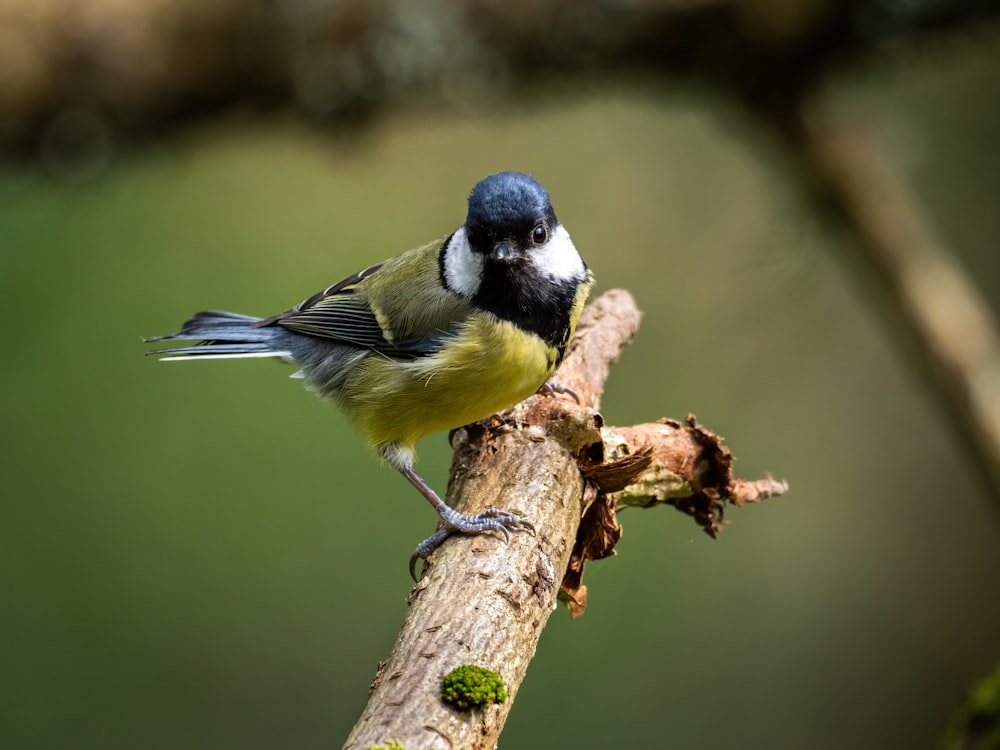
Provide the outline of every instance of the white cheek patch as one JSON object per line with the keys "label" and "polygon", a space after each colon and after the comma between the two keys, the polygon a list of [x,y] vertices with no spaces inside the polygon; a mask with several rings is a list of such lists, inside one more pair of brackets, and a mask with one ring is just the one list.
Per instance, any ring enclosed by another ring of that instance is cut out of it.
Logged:
{"label": "white cheek patch", "polygon": [[558,281],[580,280],[586,276],[585,266],[566,229],[561,225],[557,225],[553,231],[547,243],[540,248],[534,249],[531,253],[532,262],[540,273],[551,279]]}
{"label": "white cheek patch", "polygon": [[454,233],[445,249],[444,266],[445,283],[450,290],[466,298],[472,298],[479,290],[483,274],[485,260],[481,254],[473,252],[469,245],[464,225]]}

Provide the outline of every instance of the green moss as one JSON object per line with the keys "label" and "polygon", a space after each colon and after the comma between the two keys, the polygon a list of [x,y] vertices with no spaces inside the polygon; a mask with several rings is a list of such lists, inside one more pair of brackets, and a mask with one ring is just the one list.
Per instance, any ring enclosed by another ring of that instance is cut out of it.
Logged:
{"label": "green moss", "polygon": [[1000,750],[1000,666],[972,689],[964,705],[958,710],[940,747],[945,748],[974,747],[986,750]]}
{"label": "green moss", "polygon": [[441,700],[462,711],[468,710],[489,704],[504,703],[508,696],[504,682],[496,672],[473,665],[466,665],[455,668],[442,681]]}
{"label": "green moss", "polygon": [[387,740],[385,744],[375,745],[369,745],[366,750],[405,750],[404,746],[400,741],[394,740]]}

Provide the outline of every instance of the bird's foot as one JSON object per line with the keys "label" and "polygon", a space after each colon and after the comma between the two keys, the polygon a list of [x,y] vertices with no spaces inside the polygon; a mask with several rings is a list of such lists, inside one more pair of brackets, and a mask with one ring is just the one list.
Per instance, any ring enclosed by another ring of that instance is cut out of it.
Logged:
{"label": "bird's foot", "polygon": [[411,556],[409,565],[411,576],[416,582],[416,565],[418,560],[426,560],[447,538],[456,533],[475,535],[497,531],[503,538],[505,544],[510,542],[510,533],[525,530],[534,533],[534,526],[525,518],[498,508],[488,508],[475,516],[467,516],[447,507],[439,513],[445,525],[419,544]]}

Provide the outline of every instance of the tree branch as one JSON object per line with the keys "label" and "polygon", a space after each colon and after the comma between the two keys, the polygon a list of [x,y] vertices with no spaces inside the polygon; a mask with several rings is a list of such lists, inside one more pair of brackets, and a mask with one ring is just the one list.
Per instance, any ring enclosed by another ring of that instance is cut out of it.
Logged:
{"label": "tree branch", "polygon": [[[621,471],[622,457],[632,452],[666,457],[689,489],[670,493],[678,505],[695,496],[713,493],[720,481],[733,492],[755,486],[732,481],[706,458],[706,441],[717,454],[729,454],[696,423],[663,422],[655,428],[605,428],[597,410],[611,364],[637,331],[640,316],[630,295],[617,289],[600,297],[584,311],[570,351],[555,379],[580,395],[581,405],[567,397],[535,396],[492,419],[456,431],[453,436],[455,452],[447,497],[463,513],[476,513],[493,504],[527,516],[534,522],[536,534],[516,533],[508,545],[488,536],[453,537],[432,556],[428,570],[411,594],[410,607],[394,647],[374,679],[370,701],[344,747],[356,750],[398,739],[407,748],[494,748],[547,620],[556,607],[561,582],[575,558],[578,584],[586,557],[581,556],[581,516],[601,498],[625,496],[606,494],[609,466],[617,462],[619,482],[640,474]],[[497,671],[506,683],[508,702],[462,713],[440,701],[442,678],[453,669],[467,663]],[[605,452],[606,439],[615,435],[614,449]],[[660,451],[665,434],[674,450]],[[678,433],[702,436],[691,440],[675,439]],[[642,474],[652,492],[659,484]],[[643,463],[647,470],[658,464],[658,459]],[[575,612],[582,611],[580,601],[571,602]]]}

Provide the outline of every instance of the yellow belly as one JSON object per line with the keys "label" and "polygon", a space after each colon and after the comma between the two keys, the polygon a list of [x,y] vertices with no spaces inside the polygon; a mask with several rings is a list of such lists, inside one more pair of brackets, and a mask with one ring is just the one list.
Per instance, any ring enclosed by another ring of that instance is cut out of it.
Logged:
{"label": "yellow belly", "polygon": [[476,316],[472,318],[441,353],[406,362],[372,355],[358,363],[338,401],[368,446],[378,450],[394,442],[410,448],[420,438],[433,432],[455,428],[487,417],[524,399],[536,391],[553,373],[558,355],[555,349],[548,347],[536,336],[526,333],[509,323]]}

